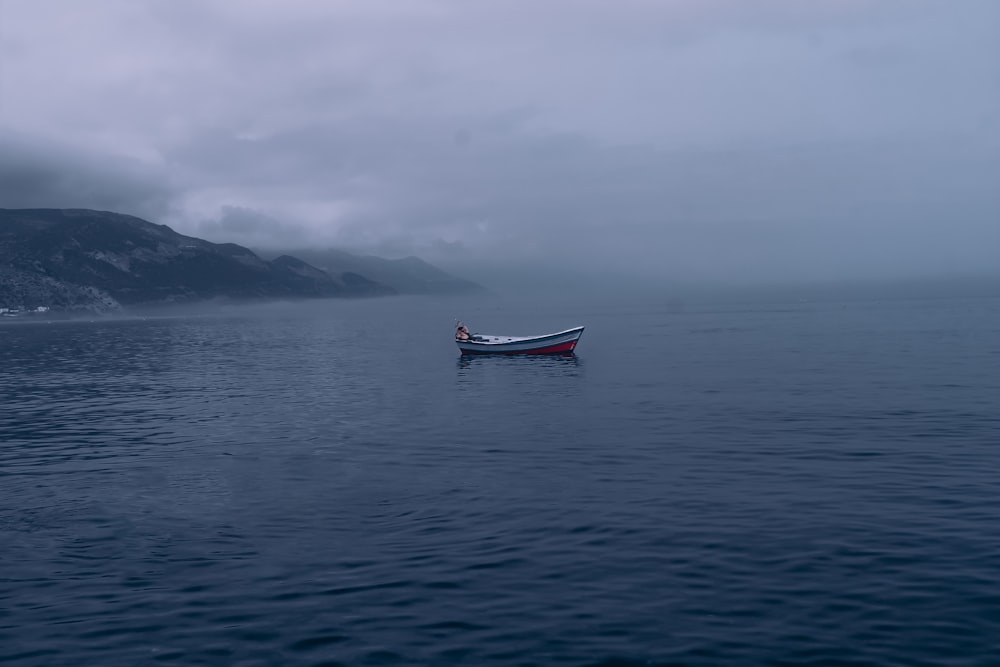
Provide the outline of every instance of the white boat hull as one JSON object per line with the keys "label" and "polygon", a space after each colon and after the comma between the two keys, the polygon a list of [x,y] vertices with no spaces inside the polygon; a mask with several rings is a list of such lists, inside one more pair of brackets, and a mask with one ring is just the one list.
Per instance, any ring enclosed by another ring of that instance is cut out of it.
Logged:
{"label": "white boat hull", "polygon": [[503,336],[476,334],[469,340],[455,340],[462,354],[572,354],[582,334],[584,327],[578,327],[552,334],[525,337]]}

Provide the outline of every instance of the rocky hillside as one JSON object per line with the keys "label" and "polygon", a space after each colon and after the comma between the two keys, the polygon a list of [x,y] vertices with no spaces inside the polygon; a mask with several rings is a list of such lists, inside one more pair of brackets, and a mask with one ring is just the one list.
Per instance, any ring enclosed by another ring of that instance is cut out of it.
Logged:
{"label": "rocky hillside", "polygon": [[268,262],[246,248],[233,244],[217,244],[177,233],[165,225],[157,225],[135,217],[115,213],[74,209],[0,209],[0,308],[32,309],[42,305],[57,309],[108,310],[131,304],[186,302],[222,297],[234,299],[377,296],[396,292],[392,288],[352,272],[328,273],[293,257],[283,256]]}
{"label": "rocky hillside", "polygon": [[[474,282],[454,276],[416,257],[409,257],[398,259],[386,259],[378,257],[357,255],[337,249],[318,249],[308,248],[282,251],[300,258],[325,271],[332,272],[351,272],[360,274],[392,288],[402,294],[436,294],[443,295],[468,294],[485,291],[484,287]],[[260,254],[267,257],[276,254],[261,250]]]}

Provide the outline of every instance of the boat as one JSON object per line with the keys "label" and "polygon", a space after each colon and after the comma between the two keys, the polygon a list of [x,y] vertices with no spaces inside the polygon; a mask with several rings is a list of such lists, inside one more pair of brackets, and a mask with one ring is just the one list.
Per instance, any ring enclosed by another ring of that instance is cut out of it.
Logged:
{"label": "boat", "polygon": [[482,354],[572,354],[585,328],[581,326],[556,333],[533,336],[511,336],[476,334],[469,334],[469,339],[463,339],[456,337],[456,342],[463,355]]}

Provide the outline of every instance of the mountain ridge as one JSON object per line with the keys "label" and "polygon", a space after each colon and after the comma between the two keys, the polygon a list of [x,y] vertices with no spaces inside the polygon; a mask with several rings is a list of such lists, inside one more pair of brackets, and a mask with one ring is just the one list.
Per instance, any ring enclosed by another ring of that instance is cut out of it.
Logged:
{"label": "mountain ridge", "polygon": [[[194,302],[218,298],[245,300],[289,298],[366,297],[406,293],[355,270],[324,270],[296,256],[281,254],[268,261],[250,249],[233,243],[216,243],[179,233],[167,226],[125,214],[87,209],[0,209],[0,312],[34,309],[104,312],[118,310],[128,306]],[[423,262],[431,272],[443,272]]]}
{"label": "mountain ridge", "polygon": [[388,259],[371,255],[362,255],[335,248],[287,248],[279,250],[255,250],[258,254],[264,257],[286,254],[297,257],[324,271],[358,273],[394,289],[401,294],[472,294],[486,292],[485,287],[472,281],[457,277],[415,256],[409,256],[397,259]]}

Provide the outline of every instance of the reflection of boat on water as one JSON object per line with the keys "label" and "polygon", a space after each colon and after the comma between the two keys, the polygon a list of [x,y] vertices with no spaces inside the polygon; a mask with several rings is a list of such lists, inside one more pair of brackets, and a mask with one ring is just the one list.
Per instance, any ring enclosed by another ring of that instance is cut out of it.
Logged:
{"label": "reflection of boat on water", "polygon": [[537,354],[557,354],[567,355],[572,354],[585,328],[581,326],[556,333],[536,336],[503,336],[479,334],[471,334],[468,339],[456,338],[456,342],[463,355],[490,354],[518,355]]}
{"label": "reflection of boat on water", "polygon": [[490,370],[500,369],[515,372],[523,370],[529,371],[534,374],[541,371],[543,375],[559,376],[564,375],[575,375],[582,369],[583,363],[582,358],[572,353],[559,354],[537,355],[534,356],[520,355],[463,354],[457,357],[457,368],[461,371],[473,369]]}

